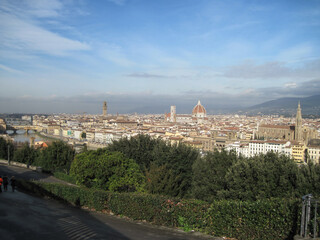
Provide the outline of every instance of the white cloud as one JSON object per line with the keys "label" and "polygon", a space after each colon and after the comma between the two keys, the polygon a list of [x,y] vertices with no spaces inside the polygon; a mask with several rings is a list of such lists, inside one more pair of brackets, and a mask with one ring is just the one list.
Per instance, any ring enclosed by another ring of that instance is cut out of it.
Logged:
{"label": "white cloud", "polygon": [[283,86],[286,88],[296,88],[297,87],[297,83],[293,82],[289,83],[287,83]]}
{"label": "white cloud", "polygon": [[168,76],[155,74],[146,73],[142,72],[143,73],[132,73],[124,75],[127,77],[140,78],[168,78]]}
{"label": "white cloud", "polygon": [[112,44],[114,45],[112,45],[104,43],[97,46],[98,52],[97,54],[104,59],[109,61],[117,65],[125,67],[129,67],[134,65],[135,63],[131,61],[125,53],[122,47]]}
{"label": "white cloud", "polygon": [[25,1],[24,1],[28,6],[30,14],[34,15],[35,16],[43,18],[44,17],[54,17],[59,16],[59,11],[62,10],[63,6],[63,4],[58,0],[27,0]]}
{"label": "white cloud", "polygon": [[319,58],[315,60],[307,62],[303,64],[298,67],[289,67],[288,63],[275,61],[271,62],[267,62],[262,64],[258,64],[251,60],[246,61],[238,65],[231,66],[226,68],[223,76],[228,78],[249,79],[271,79],[294,78],[299,78],[301,79],[318,77],[320,73],[319,63],[320,64]]}
{"label": "white cloud", "polygon": [[21,71],[8,67],[4,65],[0,64],[0,69],[4,70],[11,73],[23,73]]}
{"label": "white cloud", "polygon": [[16,17],[12,15],[2,13],[0,16],[0,34],[2,37],[0,43],[0,45],[6,48],[7,47],[18,50],[29,51],[39,53],[44,53],[52,55],[66,55],[70,51],[75,51],[88,50],[91,48],[88,44],[75,40],[63,37],[56,33],[51,32],[29,21],[25,21]]}
{"label": "white cloud", "polygon": [[320,80],[313,80],[300,83],[294,88],[288,88],[284,86],[267,88],[248,88],[241,92],[234,94],[218,91],[199,91],[195,90],[173,94],[158,94],[150,92],[137,92],[133,93],[123,92],[89,92],[79,95],[66,97],[54,95],[39,97],[27,95],[22,97],[6,97],[0,96],[0,108],[2,112],[24,112],[41,113],[64,112],[73,113],[86,112],[96,114],[101,112],[102,105],[103,101],[107,101],[110,113],[132,113],[136,112],[141,113],[160,113],[168,112],[172,104],[176,105],[178,113],[190,113],[192,109],[199,99],[206,108],[209,113],[214,114],[219,110],[221,111],[238,110],[242,107],[255,105],[267,101],[283,97],[305,97],[313,95],[318,95],[320,91]]}

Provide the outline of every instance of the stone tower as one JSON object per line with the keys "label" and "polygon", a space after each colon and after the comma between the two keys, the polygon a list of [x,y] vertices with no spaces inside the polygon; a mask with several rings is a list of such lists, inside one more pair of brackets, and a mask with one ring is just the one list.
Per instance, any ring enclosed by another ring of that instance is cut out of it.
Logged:
{"label": "stone tower", "polygon": [[103,116],[106,116],[107,114],[107,103],[108,102],[104,101],[103,106]]}
{"label": "stone tower", "polygon": [[296,117],[295,134],[295,140],[297,141],[301,141],[303,140],[302,135],[302,118],[301,111],[300,102],[299,100],[298,107]]}
{"label": "stone tower", "polygon": [[176,122],[176,106],[171,106],[170,113],[170,121],[172,122]]}

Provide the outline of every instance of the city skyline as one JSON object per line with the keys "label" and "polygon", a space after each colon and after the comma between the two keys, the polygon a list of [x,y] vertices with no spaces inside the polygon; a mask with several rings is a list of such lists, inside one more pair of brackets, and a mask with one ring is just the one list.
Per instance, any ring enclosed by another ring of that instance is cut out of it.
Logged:
{"label": "city skyline", "polygon": [[148,112],[150,108],[162,113],[172,105],[193,107],[199,99],[206,106],[216,105],[222,107],[244,107],[283,97],[304,97],[320,94],[320,42],[320,1],[211,1],[207,0],[195,1],[151,1],[141,0],[77,1],[41,0],[7,1],[0,2],[0,90],[0,112],[38,112],[101,113],[101,102],[107,101],[112,113]]}

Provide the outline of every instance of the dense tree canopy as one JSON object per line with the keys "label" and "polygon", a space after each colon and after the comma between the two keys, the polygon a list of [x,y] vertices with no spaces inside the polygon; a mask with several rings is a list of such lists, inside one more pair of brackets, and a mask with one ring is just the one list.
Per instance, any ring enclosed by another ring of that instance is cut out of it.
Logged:
{"label": "dense tree canopy", "polygon": [[305,195],[310,193],[314,196],[320,197],[320,165],[311,162],[306,165],[303,165],[299,167],[299,173],[300,171],[299,178],[301,182],[300,183],[300,189],[299,194],[301,195]]}
{"label": "dense tree canopy", "polygon": [[228,170],[239,158],[235,152],[227,152],[223,150],[221,152],[217,151],[212,152],[208,152],[204,157],[197,159],[193,166],[192,196],[195,198],[208,201],[213,200],[218,198],[218,193],[226,189],[227,185],[226,174]]}
{"label": "dense tree canopy", "polygon": [[134,159],[136,163],[138,163],[141,169],[144,170],[149,168],[150,164],[150,163],[154,161],[153,148],[154,150],[155,146],[162,142],[158,139],[153,139],[148,135],[138,135],[138,136],[130,138],[131,139],[123,138],[118,141],[115,141],[106,148],[110,151],[115,151],[122,152],[126,156],[131,159]]}
{"label": "dense tree canopy", "polygon": [[9,142],[4,139],[5,138],[0,137],[0,159],[6,159],[7,161],[8,157],[8,147],[9,145],[9,149],[10,159],[12,159],[14,154],[14,147],[12,143],[13,142]]}
{"label": "dense tree canopy", "polygon": [[111,144],[108,148],[95,151],[86,151],[77,155],[74,160],[75,151],[71,147],[60,141],[51,143],[48,148],[37,150],[30,148],[28,143],[13,153],[14,146],[0,137],[0,158],[7,160],[8,144],[10,144],[10,158],[16,161],[43,167],[45,171],[61,171],[68,173],[72,162],[71,172],[80,184],[91,187],[118,192],[143,191],[176,197],[190,197],[208,201],[219,199],[229,199],[252,200],[279,197],[299,197],[310,193],[320,198],[320,165],[311,163],[304,165],[298,165],[291,159],[283,155],[279,155],[272,152],[249,158],[238,157],[235,152],[217,151],[207,153],[202,157],[197,150],[183,144],[173,145],[159,139],[154,139],[146,135],[139,135],[130,139],[125,138]]}
{"label": "dense tree canopy", "polygon": [[245,158],[231,166],[226,174],[227,188],[224,192],[226,198],[239,199],[245,200],[248,199],[252,200],[275,197],[293,197],[298,193],[297,191],[300,187],[299,171],[298,166],[293,160],[283,155],[280,155],[270,152],[265,155],[261,155],[250,158]]}
{"label": "dense tree canopy", "polygon": [[127,139],[121,139],[120,141],[114,142],[107,148],[111,151],[117,151],[121,152],[138,163],[141,169],[147,177],[148,182],[147,187],[148,192],[181,197],[189,196],[191,192],[192,172],[192,165],[199,156],[198,151],[183,144],[175,145],[171,145],[163,140],[158,139],[154,139],[146,135],[140,135]]}
{"label": "dense tree canopy", "polygon": [[38,151],[32,147],[26,142],[23,146],[22,148],[16,150],[14,156],[13,161],[20,162],[31,165],[34,164],[35,161],[39,153],[39,151]]}
{"label": "dense tree canopy", "polygon": [[50,144],[47,148],[41,149],[35,161],[35,165],[40,166],[46,171],[62,171],[68,173],[72,162],[75,155],[75,152],[72,147],[61,141],[55,141]]}
{"label": "dense tree canopy", "polygon": [[96,151],[88,151],[77,155],[74,160],[71,167],[70,174],[74,176],[79,184],[89,187],[118,192],[125,192],[144,191],[145,178],[139,167],[139,165],[119,152],[111,152],[105,149],[99,149]]}

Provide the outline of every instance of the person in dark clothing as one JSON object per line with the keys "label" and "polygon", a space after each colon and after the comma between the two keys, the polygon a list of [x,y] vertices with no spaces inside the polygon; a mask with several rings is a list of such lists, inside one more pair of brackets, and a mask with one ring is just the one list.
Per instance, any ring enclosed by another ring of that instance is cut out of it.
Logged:
{"label": "person in dark clothing", "polygon": [[12,191],[13,193],[15,189],[16,180],[14,176],[12,176],[10,180]]}
{"label": "person in dark clothing", "polygon": [[8,188],[8,182],[9,184],[8,179],[8,178],[9,177],[5,176],[3,178],[3,187],[5,192],[6,192]]}

